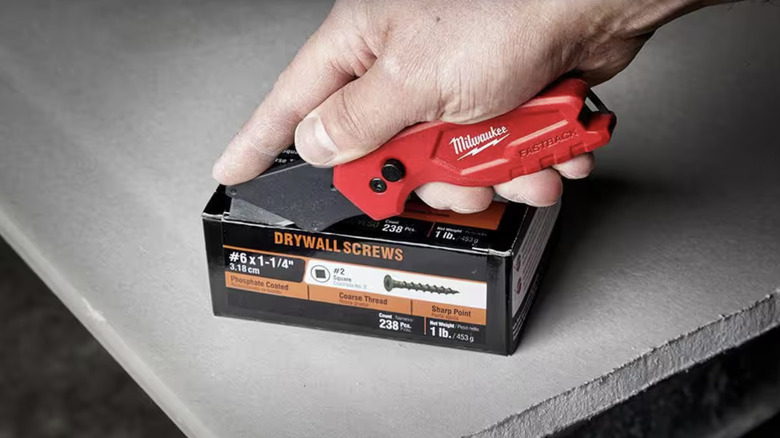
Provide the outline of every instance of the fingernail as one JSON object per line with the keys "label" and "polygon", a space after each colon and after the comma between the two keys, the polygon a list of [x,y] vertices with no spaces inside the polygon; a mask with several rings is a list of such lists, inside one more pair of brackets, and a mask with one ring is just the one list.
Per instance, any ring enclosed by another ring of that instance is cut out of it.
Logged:
{"label": "fingernail", "polygon": [[227,172],[225,166],[225,154],[223,153],[215,162],[212,168],[212,177],[216,180],[221,183],[228,177]]}
{"label": "fingernail", "polygon": [[310,115],[300,122],[297,127],[295,133],[295,142],[296,148],[301,157],[308,162],[314,165],[325,165],[332,161],[337,156],[337,149],[335,144],[328,135],[322,122],[319,116],[314,115]]}
{"label": "fingernail", "polygon": [[543,202],[524,202],[528,205],[532,207],[542,208],[551,207],[555,205],[559,202],[560,198],[557,199],[553,201]]}
{"label": "fingernail", "polygon": [[470,207],[453,205],[449,208],[456,213],[463,214],[472,214],[480,212],[484,210],[484,208],[474,207]]}
{"label": "fingernail", "polygon": [[236,155],[235,151],[228,147],[218,159],[217,159],[212,168],[212,177],[221,184],[232,184],[240,165],[240,161]]}

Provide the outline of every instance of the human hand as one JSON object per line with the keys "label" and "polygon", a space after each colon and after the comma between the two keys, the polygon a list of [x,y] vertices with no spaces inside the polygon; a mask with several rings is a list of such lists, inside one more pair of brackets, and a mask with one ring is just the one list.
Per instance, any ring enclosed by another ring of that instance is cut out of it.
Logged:
{"label": "human hand", "polygon": [[[475,123],[515,109],[565,73],[573,72],[596,86],[625,68],[657,27],[679,15],[702,6],[694,0],[659,0],[648,2],[629,0],[583,0],[575,2],[542,0],[507,0],[484,2],[441,0],[410,1],[338,0],[330,14],[281,75],[273,89],[236,136],[214,166],[213,177],[225,185],[235,184],[251,179],[266,170],[277,155],[294,141],[301,157],[315,166],[334,166],[368,154],[406,127],[418,122],[440,120],[456,123]],[[509,200],[537,206],[553,205],[562,193],[562,178],[583,178],[593,170],[593,154],[585,154],[549,168],[493,187],[463,187],[440,183],[429,183],[415,190],[421,199],[434,208],[470,214],[487,208],[495,193]]]}

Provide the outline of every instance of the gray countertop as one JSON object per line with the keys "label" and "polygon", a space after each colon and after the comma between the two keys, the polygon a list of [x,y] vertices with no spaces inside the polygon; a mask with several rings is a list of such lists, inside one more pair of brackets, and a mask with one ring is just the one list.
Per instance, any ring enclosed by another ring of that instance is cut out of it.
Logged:
{"label": "gray countertop", "polygon": [[216,185],[210,178],[210,165],[330,7],[321,2],[103,1],[56,2],[9,0],[0,9],[0,232],[71,310],[185,432],[192,436],[385,436],[536,435],[584,418],[664,377],[780,324],[777,289],[780,285],[780,92],[779,7],[752,3],[713,8],[685,18],[660,31],[624,73],[595,91],[620,117],[613,142],[600,153],[593,177],[567,186],[562,237],[518,352],[506,357],[212,316],[199,213]]}

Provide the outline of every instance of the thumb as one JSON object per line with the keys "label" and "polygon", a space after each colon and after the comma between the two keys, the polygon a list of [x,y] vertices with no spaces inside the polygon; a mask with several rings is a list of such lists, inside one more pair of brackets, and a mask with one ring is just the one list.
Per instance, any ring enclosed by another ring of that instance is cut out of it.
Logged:
{"label": "thumb", "polygon": [[426,119],[426,115],[430,114],[429,108],[435,108],[432,100],[419,93],[412,95],[403,86],[383,72],[381,67],[375,65],[363,77],[349,83],[337,91],[311,112],[298,124],[295,134],[296,148],[303,159],[316,166],[327,167],[338,165],[361,157],[373,151],[406,127]]}

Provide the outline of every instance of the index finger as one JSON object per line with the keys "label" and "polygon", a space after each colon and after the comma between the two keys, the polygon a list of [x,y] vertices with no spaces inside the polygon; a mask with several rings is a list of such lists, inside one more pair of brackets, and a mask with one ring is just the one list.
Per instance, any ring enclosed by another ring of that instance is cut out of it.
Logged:
{"label": "index finger", "polygon": [[353,79],[355,72],[341,67],[344,63],[338,61],[345,51],[339,50],[339,32],[327,18],[322,26],[310,37],[289,65],[281,74],[271,91],[232,140],[214,166],[211,174],[220,183],[226,185],[238,184],[253,178],[268,168],[278,154],[292,143],[295,127],[311,110],[315,108],[329,96]]}

